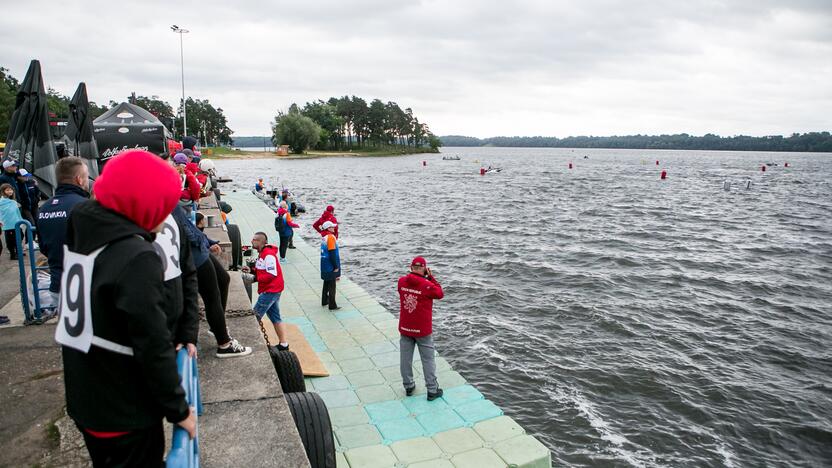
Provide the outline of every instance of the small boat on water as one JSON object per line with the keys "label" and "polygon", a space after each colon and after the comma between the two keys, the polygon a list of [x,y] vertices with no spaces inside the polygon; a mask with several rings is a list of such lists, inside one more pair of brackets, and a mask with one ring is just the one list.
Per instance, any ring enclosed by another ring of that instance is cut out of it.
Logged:
{"label": "small boat on water", "polygon": [[443,156],[442,160],[451,161],[457,161],[462,159],[458,156]]}

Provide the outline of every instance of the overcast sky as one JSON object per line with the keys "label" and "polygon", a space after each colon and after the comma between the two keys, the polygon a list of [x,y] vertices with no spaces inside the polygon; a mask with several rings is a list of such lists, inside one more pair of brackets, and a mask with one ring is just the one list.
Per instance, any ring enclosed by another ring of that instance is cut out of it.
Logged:
{"label": "overcast sky", "polygon": [[80,81],[86,81],[91,101],[125,100],[131,91],[177,103],[180,95],[179,37],[168,29],[173,23],[192,31],[185,36],[186,95],[208,100],[225,111],[230,126],[238,136],[267,134],[275,112],[292,104],[348,94],[397,102],[402,108],[408,107],[438,135],[459,134],[483,137],[501,135],[545,135],[549,136],[678,133],[767,135],[832,129],[832,0],[678,1],[522,1],[444,0],[213,1],[185,2],[145,0],[141,2],[0,0],[0,64],[21,80],[32,57],[41,60],[46,84],[70,96]]}

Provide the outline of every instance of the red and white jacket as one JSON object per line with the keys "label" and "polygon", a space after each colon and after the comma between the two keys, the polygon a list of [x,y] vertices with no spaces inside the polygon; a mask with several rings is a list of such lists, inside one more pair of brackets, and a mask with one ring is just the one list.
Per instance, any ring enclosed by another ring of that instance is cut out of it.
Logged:
{"label": "red and white jacket", "polygon": [[284,281],[281,268],[276,256],[277,256],[278,248],[272,245],[267,245],[260,251],[260,255],[255,264],[255,273],[258,286],[258,294],[267,293],[281,293],[284,289]]}
{"label": "red and white jacket", "polygon": [[399,328],[400,334],[413,337],[422,337],[432,334],[432,312],[433,300],[443,299],[444,295],[441,285],[433,278],[429,279],[415,273],[411,273],[402,277],[398,281],[398,290],[400,297],[400,305]]}

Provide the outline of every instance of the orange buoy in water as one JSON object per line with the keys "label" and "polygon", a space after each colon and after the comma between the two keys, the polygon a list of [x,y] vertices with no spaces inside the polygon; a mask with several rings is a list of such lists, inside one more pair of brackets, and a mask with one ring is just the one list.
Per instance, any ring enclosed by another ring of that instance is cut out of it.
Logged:
{"label": "orange buoy in water", "polygon": [[660,175],[660,179],[663,180],[665,180],[667,176],[667,172],[666,170],[662,170]]}
{"label": "orange buoy in water", "polygon": [[656,165],[659,165],[659,160],[656,160]]}
{"label": "orange buoy in water", "polygon": [[483,176],[485,175],[486,171],[486,169],[481,167],[480,170],[480,175]]}
{"label": "orange buoy in water", "polygon": [[764,165],[761,166],[761,171],[764,172],[766,172],[766,166]]}
{"label": "orange buoy in water", "polygon": [[570,162],[568,165],[569,170],[570,169],[573,169],[573,163]]}

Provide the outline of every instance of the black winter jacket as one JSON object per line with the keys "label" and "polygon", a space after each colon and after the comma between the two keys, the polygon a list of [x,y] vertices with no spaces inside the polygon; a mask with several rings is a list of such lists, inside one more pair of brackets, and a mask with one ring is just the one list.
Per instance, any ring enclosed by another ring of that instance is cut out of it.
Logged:
{"label": "black winter jacket", "polygon": [[[133,356],[107,350],[93,344],[86,354],[68,346],[62,346],[68,414],[83,428],[100,431],[126,431],[151,427],[163,417],[174,423],[184,420],[190,414],[177,371],[174,348],[166,322],[162,262],[152,244],[153,236],[122,215],[103,207],[95,201],[88,201],[75,206],[70,216],[67,233],[67,245],[72,252],[87,255],[106,245],[95,261],[90,292],[91,313],[95,336],[133,349]],[[69,318],[61,316],[58,327],[68,325]]]}
{"label": "black winter jacket", "polygon": [[[164,282],[165,294],[165,301],[164,305],[167,318],[167,325],[172,337],[174,344],[197,343],[199,324],[198,286],[196,268],[194,264],[189,241],[185,233],[190,221],[182,208],[177,205],[172,214],[178,228],[178,242],[180,275],[174,278]],[[162,237],[157,237],[158,242]]]}

